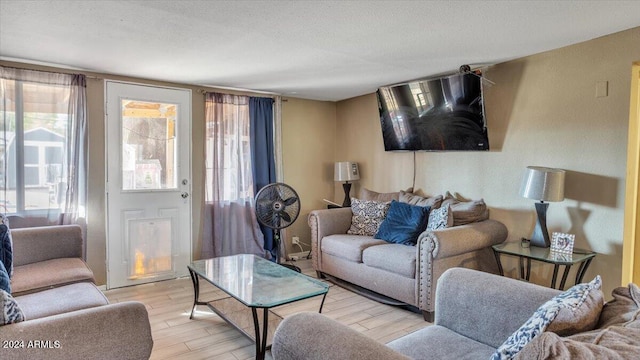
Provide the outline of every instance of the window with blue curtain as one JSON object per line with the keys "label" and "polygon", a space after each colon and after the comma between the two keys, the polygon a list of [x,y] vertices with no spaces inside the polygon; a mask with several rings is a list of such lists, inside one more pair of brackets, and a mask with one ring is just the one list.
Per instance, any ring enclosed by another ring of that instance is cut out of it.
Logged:
{"label": "window with blue curtain", "polygon": [[275,181],[274,139],[273,120],[273,99],[216,93],[207,93],[205,103],[206,131],[206,157],[205,191],[206,197],[202,257],[214,257],[245,253],[251,253],[275,260],[275,252],[271,228],[261,228],[255,217],[254,200],[255,194],[264,186]]}

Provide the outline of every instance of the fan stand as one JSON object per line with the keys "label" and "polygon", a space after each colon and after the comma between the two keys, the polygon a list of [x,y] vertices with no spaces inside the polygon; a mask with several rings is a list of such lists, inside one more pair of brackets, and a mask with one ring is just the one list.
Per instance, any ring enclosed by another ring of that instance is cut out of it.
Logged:
{"label": "fan stand", "polygon": [[282,266],[290,269],[295,271],[299,273],[301,273],[301,269],[295,265],[287,264],[280,263],[280,229],[274,229],[274,243],[275,249],[276,263]]}

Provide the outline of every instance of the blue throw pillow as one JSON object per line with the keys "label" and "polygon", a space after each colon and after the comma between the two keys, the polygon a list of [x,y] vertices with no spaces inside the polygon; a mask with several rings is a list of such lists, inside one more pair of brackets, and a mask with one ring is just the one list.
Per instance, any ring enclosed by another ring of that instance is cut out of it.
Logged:
{"label": "blue throw pillow", "polygon": [[0,290],[3,290],[7,292],[7,293],[11,293],[11,289],[9,276],[2,262],[0,260]]}
{"label": "blue throw pillow", "polygon": [[423,207],[400,202],[393,200],[390,205],[389,210],[384,220],[381,224],[374,238],[384,240],[388,242],[409,245],[415,245],[419,235],[426,229],[430,207]]}
{"label": "blue throw pillow", "polygon": [[0,263],[1,261],[10,277],[12,274],[13,267],[12,244],[10,231],[7,225],[6,218],[0,215]]}

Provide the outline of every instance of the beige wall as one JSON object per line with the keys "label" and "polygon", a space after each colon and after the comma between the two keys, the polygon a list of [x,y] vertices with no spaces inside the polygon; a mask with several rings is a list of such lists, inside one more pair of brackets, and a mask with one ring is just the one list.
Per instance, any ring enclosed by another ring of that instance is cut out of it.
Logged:
{"label": "beige wall", "polygon": [[[471,198],[484,198],[491,208],[491,217],[504,222],[509,229],[511,241],[529,235],[534,223],[533,201],[519,197],[518,190],[524,168],[528,165],[542,165],[568,169],[565,202],[551,204],[548,216],[549,230],[576,233],[578,246],[589,248],[600,253],[585,276],[603,275],[606,293],[619,284],[620,278],[625,169],[631,63],[640,59],[640,27],[565,48],[496,65],[484,74],[497,84],[487,89],[485,97],[491,152],[470,152],[416,153],[416,188],[428,194],[438,194],[450,190]],[[299,252],[289,244],[291,236],[298,235],[308,244],[310,235],[306,220],[309,210],[327,207],[322,199],[327,198],[341,203],[343,196],[341,185],[333,182],[333,161],[356,161],[360,163],[361,180],[353,184],[352,196],[363,186],[378,191],[394,191],[412,186],[414,153],[384,152],[375,95],[371,94],[335,103],[288,98],[282,104],[282,125],[284,181],[294,187],[301,197],[302,211],[298,221],[288,229],[285,240],[289,252]],[[201,241],[204,147],[204,100],[199,87],[102,74],[86,73],[97,78],[88,79],[89,139],[89,194],[88,261],[100,284],[106,282],[106,266],[104,156],[104,78],[192,89],[193,139],[193,200],[193,241],[194,259],[199,257]],[[535,281],[541,283],[550,276],[550,266],[533,267]],[[608,97],[595,98],[595,86],[597,81],[608,81]],[[68,70],[0,61],[2,65],[64,72]],[[508,262],[506,271],[513,271],[516,262]]]}
{"label": "beige wall", "polygon": [[[519,196],[520,183],[526,165],[539,165],[567,169],[565,202],[551,203],[548,214],[549,230],[576,234],[576,246],[591,249],[599,253],[586,274],[585,279],[602,274],[606,294],[620,284],[627,140],[631,63],[640,59],[640,27],[630,30],[572,46],[496,65],[485,72],[485,76],[497,84],[486,88],[485,101],[491,152],[416,152],[416,188],[428,194],[441,194],[447,191],[455,191],[468,198],[483,198],[491,208],[491,217],[504,222],[509,230],[509,241],[530,235],[534,224],[534,202]],[[384,152],[375,94],[370,94],[337,103],[337,153],[361,164],[361,180],[357,185],[380,191],[395,191],[411,186],[413,174],[413,153]],[[551,275],[551,266],[534,264],[532,276],[536,282],[546,283]],[[608,97],[595,98],[596,84],[600,81],[608,81]],[[510,261],[506,270],[513,271],[517,262]]]}
{"label": "beige wall", "polygon": [[[291,236],[299,236],[302,243],[310,244],[310,230],[307,224],[308,213],[313,209],[326,208],[326,204],[321,199],[332,199],[334,190],[333,175],[333,166],[336,143],[336,104],[332,102],[323,102],[289,98],[283,100],[282,111],[282,143],[284,175],[283,181],[293,187],[298,193],[301,199],[301,212],[297,221],[287,229],[284,235],[288,253],[296,253],[301,252],[300,247],[291,247]],[[309,246],[302,245],[306,251],[310,250]]]}

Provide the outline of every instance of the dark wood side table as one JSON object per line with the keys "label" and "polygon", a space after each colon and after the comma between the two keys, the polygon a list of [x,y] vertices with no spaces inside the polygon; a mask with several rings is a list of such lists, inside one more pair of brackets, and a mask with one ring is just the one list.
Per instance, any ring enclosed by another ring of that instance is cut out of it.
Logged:
{"label": "dark wood side table", "polygon": [[499,268],[500,275],[504,276],[504,273],[500,258],[501,254],[505,254],[519,257],[520,273],[521,278],[529,281],[531,270],[531,260],[535,260],[553,264],[554,268],[551,284],[551,288],[556,288],[556,284],[559,267],[563,265],[565,266],[562,278],[558,288],[563,291],[571,266],[575,264],[580,264],[576,275],[575,284],[580,283],[593,258],[597,255],[595,252],[577,249],[571,254],[562,254],[550,251],[550,248],[532,247],[522,247],[520,242],[506,242],[504,243],[491,246]]}

